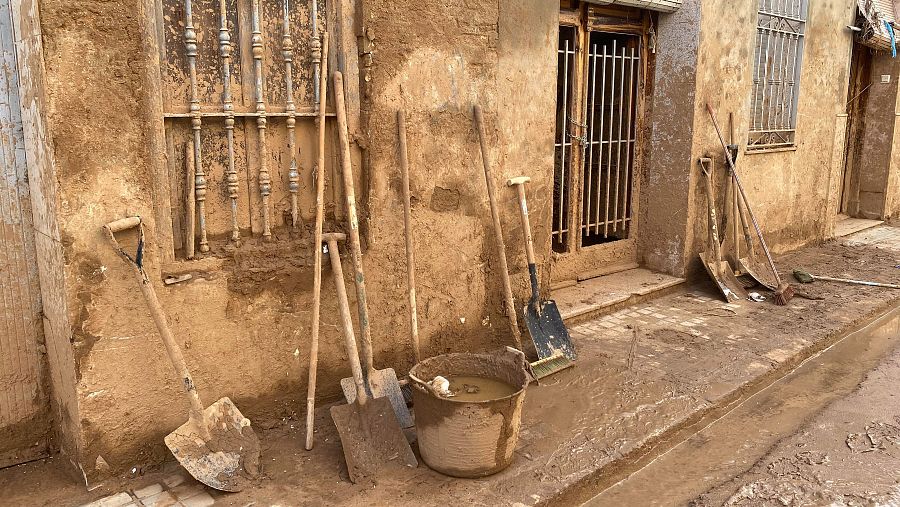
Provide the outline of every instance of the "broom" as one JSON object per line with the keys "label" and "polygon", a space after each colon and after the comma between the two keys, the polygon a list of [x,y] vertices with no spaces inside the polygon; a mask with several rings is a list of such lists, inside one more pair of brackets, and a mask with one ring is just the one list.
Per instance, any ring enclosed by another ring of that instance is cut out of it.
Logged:
{"label": "broom", "polygon": [[784,306],[795,296],[793,287],[782,280],[777,270],[770,252],[764,239],[758,222],[750,206],[740,180],[736,171],[732,153],[725,141],[723,137],[717,121],[715,112],[711,105],[707,104],[707,110],[710,116],[721,144],[724,149],[730,172],[739,191],[755,229],[758,237],[776,281],[777,286],[775,290],[774,299],[776,305]]}

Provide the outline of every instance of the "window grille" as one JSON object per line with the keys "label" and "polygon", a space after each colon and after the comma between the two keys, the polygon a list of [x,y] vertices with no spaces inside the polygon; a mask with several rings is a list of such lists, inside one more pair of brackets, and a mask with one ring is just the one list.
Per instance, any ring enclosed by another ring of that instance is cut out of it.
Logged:
{"label": "window grille", "polygon": [[756,46],[754,56],[754,65],[750,131],[748,149],[762,149],[794,146],[795,141],[800,75],[806,26],[807,0],[759,0]]}
{"label": "window grille", "polygon": [[573,120],[574,90],[576,64],[577,28],[569,26],[561,26],[559,38],[555,150],[554,195],[552,242],[554,251],[565,252],[567,243],[569,222],[569,185],[572,171],[571,158],[573,147],[573,139],[570,131]]}

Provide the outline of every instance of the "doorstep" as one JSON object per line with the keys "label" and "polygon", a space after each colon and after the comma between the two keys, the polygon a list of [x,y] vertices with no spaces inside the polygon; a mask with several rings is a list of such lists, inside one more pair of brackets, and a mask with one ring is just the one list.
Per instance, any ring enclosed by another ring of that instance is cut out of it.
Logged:
{"label": "doorstep", "polygon": [[553,291],[552,296],[556,302],[561,314],[567,325],[575,325],[619,310],[629,306],[671,293],[685,284],[685,279],[651,271],[643,268],[635,268],[579,282],[575,285]]}
{"label": "doorstep", "polygon": [[885,221],[877,220],[865,219],[842,216],[835,224],[834,238],[840,238],[881,225]]}

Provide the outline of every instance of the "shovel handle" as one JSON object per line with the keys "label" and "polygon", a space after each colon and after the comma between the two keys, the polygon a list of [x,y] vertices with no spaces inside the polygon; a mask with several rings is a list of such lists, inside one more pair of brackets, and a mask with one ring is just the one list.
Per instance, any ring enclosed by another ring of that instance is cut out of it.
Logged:
{"label": "shovel handle", "polygon": [[[143,257],[144,235],[142,222],[140,217],[136,216],[123,219],[104,225],[104,229],[118,252],[126,261],[132,269],[153,320],[165,347],[168,356],[182,384],[190,403],[189,416],[203,439],[209,440],[209,432],[204,419],[204,409],[180,348],[174,338],[161,305],[154,290],[153,285],[143,268],[139,260]],[[136,257],[133,258],[127,254],[115,238],[116,233],[132,229],[138,227],[140,236]]]}
{"label": "shovel handle", "polygon": [[367,378],[374,372],[373,349],[367,302],[366,282],[364,274],[355,191],[347,117],[345,102],[342,72],[333,72],[334,98],[341,152],[341,159],[350,243],[350,250],[355,274],[354,278],[356,287],[358,312],[363,356]]}
{"label": "shovel handle", "polygon": [[534,250],[533,237],[531,229],[525,190],[525,184],[531,181],[530,177],[521,176],[507,180],[507,186],[516,187],[522,224],[525,240],[526,253],[529,271],[532,293],[531,300],[529,304],[536,305],[539,299],[539,292],[536,267],[536,258]]}
{"label": "shovel handle", "polygon": [[495,195],[491,162],[488,150],[488,142],[485,130],[482,110],[479,105],[475,105],[473,111],[475,127],[479,138],[483,167],[490,207],[494,232],[498,250],[498,257],[504,292],[507,318],[514,341],[518,349],[522,349],[521,334],[519,329],[512,287],[509,275],[505,244],[502,231],[502,225]]}
{"label": "shovel handle", "polygon": [[339,236],[330,234],[322,237],[327,243],[338,300],[344,334],[345,349],[348,356],[355,385],[358,403],[362,406],[368,401],[356,340],[344,279],[338,244]]}

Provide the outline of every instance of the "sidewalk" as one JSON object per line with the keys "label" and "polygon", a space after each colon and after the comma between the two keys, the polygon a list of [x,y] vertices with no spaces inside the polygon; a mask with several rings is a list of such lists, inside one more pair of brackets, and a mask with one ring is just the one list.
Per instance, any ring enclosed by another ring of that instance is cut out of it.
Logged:
{"label": "sidewalk", "polygon": [[[626,469],[638,457],[651,451],[654,444],[729,404],[744,393],[777,378],[811,354],[831,344],[843,334],[900,302],[900,291],[817,282],[804,287],[805,292],[826,297],[820,301],[795,298],[785,308],[766,303],[724,304],[709,284],[694,286],[575,326],[570,330],[581,355],[576,367],[549,378],[544,385],[530,387],[524,410],[523,429],[514,464],[503,473],[481,480],[454,479],[437,474],[423,464],[401,476],[383,477],[375,490],[348,483],[340,446],[326,406],[317,413],[317,446],[311,453],[303,450],[302,421],[288,421],[269,430],[258,430],[263,447],[264,475],[255,488],[230,496],[207,490],[188,479],[171,491],[173,500],[181,493],[184,505],[312,505],[527,505],[566,504],[590,497],[590,486],[615,471]],[[786,275],[797,266],[814,273],[897,282],[900,276],[900,228],[880,226],[827,245],[794,252],[778,259]],[[0,485],[9,505],[27,504],[79,505],[120,492],[159,485],[158,501],[181,472],[175,464],[112,489],[104,488],[85,495],[81,486],[47,487],[50,465],[37,464],[0,471]],[[155,505],[149,501],[138,502],[130,493],[127,501],[137,505]]]}

